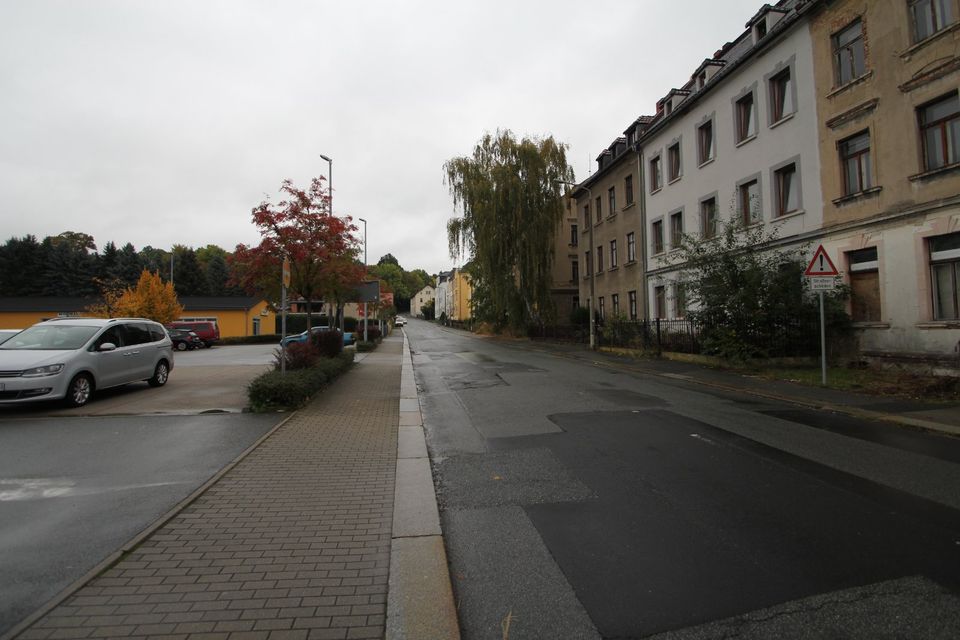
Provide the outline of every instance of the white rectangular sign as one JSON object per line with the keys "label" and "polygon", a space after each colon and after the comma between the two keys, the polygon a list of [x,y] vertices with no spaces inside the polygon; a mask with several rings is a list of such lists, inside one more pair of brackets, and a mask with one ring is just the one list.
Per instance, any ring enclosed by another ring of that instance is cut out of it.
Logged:
{"label": "white rectangular sign", "polygon": [[809,277],[810,288],[813,291],[835,290],[835,277]]}

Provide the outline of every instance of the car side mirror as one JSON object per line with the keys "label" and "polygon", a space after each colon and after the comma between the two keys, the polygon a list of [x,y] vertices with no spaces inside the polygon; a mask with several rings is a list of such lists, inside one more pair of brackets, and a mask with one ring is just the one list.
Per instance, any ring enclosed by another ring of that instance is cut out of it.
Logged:
{"label": "car side mirror", "polygon": [[98,347],[98,351],[103,352],[107,352],[116,350],[117,346],[113,343],[107,342],[102,344]]}

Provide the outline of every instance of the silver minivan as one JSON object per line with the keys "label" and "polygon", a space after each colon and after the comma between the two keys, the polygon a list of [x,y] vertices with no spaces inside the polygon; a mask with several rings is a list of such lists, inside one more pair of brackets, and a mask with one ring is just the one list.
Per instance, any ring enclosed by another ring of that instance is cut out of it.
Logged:
{"label": "silver minivan", "polygon": [[40,400],[63,399],[68,405],[77,407],[86,404],[95,390],[146,380],[150,386],[159,387],[166,383],[174,364],[172,341],[161,324],[142,318],[97,319],[93,318],[50,319],[33,325],[0,345],[0,404],[16,404]]}

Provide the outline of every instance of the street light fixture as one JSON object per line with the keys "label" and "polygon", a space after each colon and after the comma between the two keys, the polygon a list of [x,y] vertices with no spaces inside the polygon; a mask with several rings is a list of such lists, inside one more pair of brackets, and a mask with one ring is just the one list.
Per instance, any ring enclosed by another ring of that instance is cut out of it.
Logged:
{"label": "street light fixture", "polygon": [[[367,264],[367,221],[362,218],[358,218],[359,221],[363,222],[364,234],[363,233],[364,255],[364,266],[366,272]],[[363,304],[364,318],[364,331],[363,338],[364,342],[368,342],[368,304],[365,299]]]}
{"label": "street light fixture", "polygon": [[[333,160],[329,157],[323,154],[319,154],[321,158],[328,163],[328,187],[329,209],[329,214],[333,216],[333,200],[332,177],[332,166]],[[340,326],[341,332],[343,329],[342,322],[341,321]],[[328,323],[329,325],[329,318]]]}
{"label": "street light fixture", "polygon": [[[589,343],[591,351],[596,349],[596,333],[594,311],[595,283],[595,276],[596,270],[591,262],[586,265],[590,272],[590,282],[588,310],[589,310]],[[555,180],[556,183],[573,187],[574,191],[578,185],[572,182],[560,180]],[[590,220],[588,218],[585,225],[585,231],[590,234],[590,243],[593,244]],[[587,191],[588,197],[588,207],[592,202],[592,193],[589,187],[581,186]],[[594,261],[598,258],[592,254],[592,246],[590,246],[590,254]]]}

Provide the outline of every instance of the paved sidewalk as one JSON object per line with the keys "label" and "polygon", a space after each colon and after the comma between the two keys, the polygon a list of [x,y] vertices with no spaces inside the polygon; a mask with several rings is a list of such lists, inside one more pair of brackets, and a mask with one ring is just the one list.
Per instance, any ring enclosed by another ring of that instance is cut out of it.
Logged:
{"label": "paved sidewalk", "polygon": [[20,640],[46,640],[80,638],[165,638],[181,640],[293,640],[333,638],[382,638],[385,632],[400,402],[402,336],[390,337],[308,406],[297,412],[190,504],[147,537],[140,545],[16,636]]}

